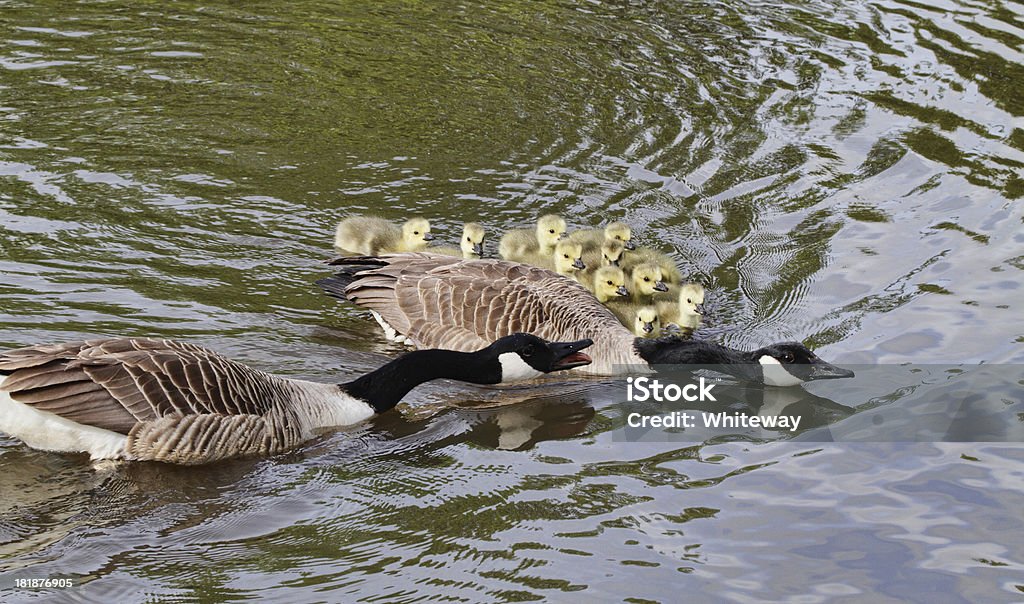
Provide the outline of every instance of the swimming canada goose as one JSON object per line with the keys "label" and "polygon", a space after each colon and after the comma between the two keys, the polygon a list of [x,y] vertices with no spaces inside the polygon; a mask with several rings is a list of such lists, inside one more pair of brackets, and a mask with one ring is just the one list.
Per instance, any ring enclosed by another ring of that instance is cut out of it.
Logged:
{"label": "swimming canada goose", "polygon": [[422,251],[434,237],[430,232],[430,225],[427,220],[420,218],[409,219],[399,228],[382,218],[371,216],[353,216],[342,220],[336,228],[335,246],[348,252],[372,255],[390,252]]}
{"label": "swimming canada goose", "polygon": [[482,257],[484,252],[483,243],[485,235],[485,230],[483,226],[478,223],[472,222],[464,224],[462,235],[458,249],[451,246],[440,246],[428,248],[424,251],[451,256],[460,256],[467,259],[476,259]]}
{"label": "swimming canada goose", "polygon": [[402,397],[422,382],[442,378],[481,384],[495,384],[587,365],[591,359],[581,352],[591,341],[549,342],[529,334],[518,333],[502,337],[476,351],[419,350],[404,355],[352,381],[341,384],[320,383],[283,378],[248,367],[197,345],[167,340],[136,338],[102,339],[64,344],[34,346],[0,353],[0,430],[40,450],[89,453],[93,459],[153,460],[184,464],[198,464],[233,457],[275,454],[314,437],[322,429],[356,423],[393,408]]}
{"label": "swimming canada goose", "polygon": [[597,248],[604,242],[608,241],[621,243],[625,250],[635,250],[636,246],[631,240],[631,230],[629,226],[621,222],[611,222],[603,229],[587,229],[574,231],[568,235],[568,240],[577,242],[583,244],[585,249],[589,250]]}
{"label": "swimming canada goose", "polygon": [[703,306],[705,295],[705,290],[700,284],[688,283],[678,287],[678,293],[673,298],[657,300],[656,304],[658,313],[664,325],[675,325],[682,328],[692,330],[698,328],[703,312]]}
{"label": "swimming canada goose", "polygon": [[679,284],[682,280],[682,276],[674,261],[670,256],[648,247],[640,247],[625,256],[621,265],[627,272],[637,265],[642,264],[654,263],[658,265],[662,273],[662,281],[668,284]]}
{"label": "swimming canada goose", "polygon": [[585,275],[586,279],[579,280],[603,305],[611,300],[624,298],[629,296],[629,291],[625,286],[625,276],[620,268],[613,266],[600,267],[597,271]]}
{"label": "swimming canada goose", "polygon": [[499,242],[499,254],[503,259],[520,262],[529,255],[550,256],[554,251],[554,247],[566,231],[567,227],[564,219],[557,215],[549,214],[539,218],[535,229],[517,229],[506,232]]}
{"label": "swimming canada goose", "polygon": [[594,361],[581,372],[608,375],[640,372],[656,364],[724,364],[729,373],[775,385],[791,385],[814,379],[853,377],[853,372],[830,365],[801,344],[788,342],[746,352],[707,342],[668,337],[647,339],[637,338],[580,284],[544,269],[495,259],[467,260],[427,254],[409,253],[370,257],[339,258],[329,263],[341,267],[339,273],[316,282],[329,294],[371,310],[387,333],[398,334],[416,348],[441,347],[456,350],[473,350],[502,335],[517,332],[532,333],[543,338],[558,340],[592,339],[594,343],[588,352]]}
{"label": "swimming canada goose", "polygon": [[655,307],[649,306],[644,306],[637,309],[634,315],[631,328],[634,335],[644,338],[655,338],[660,335],[661,325],[659,316]]}

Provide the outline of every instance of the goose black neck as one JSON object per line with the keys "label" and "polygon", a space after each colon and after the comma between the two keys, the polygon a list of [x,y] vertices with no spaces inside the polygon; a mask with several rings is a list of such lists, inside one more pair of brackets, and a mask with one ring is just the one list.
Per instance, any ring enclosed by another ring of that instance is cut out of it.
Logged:
{"label": "goose black neck", "polygon": [[493,384],[501,381],[501,366],[493,356],[486,354],[486,350],[470,353],[432,349],[410,352],[355,380],[338,386],[346,393],[368,403],[378,414],[391,409],[410,391],[418,385],[435,379],[444,378],[479,384]]}
{"label": "goose black neck", "polygon": [[757,363],[752,354],[730,348],[710,342],[697,340],[686,340],[671,336],[654,339],[637,338],[634,342],[634,346],[640,356],[651,365],[687,364],[694,365],[731,365]]}

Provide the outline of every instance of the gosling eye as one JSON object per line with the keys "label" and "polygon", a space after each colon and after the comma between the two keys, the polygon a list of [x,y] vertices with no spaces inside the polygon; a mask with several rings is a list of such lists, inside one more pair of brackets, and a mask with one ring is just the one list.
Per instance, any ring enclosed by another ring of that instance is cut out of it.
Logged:
{"label": "gosling eye", "polygon": [[535,347],[533,344],[529,344],[524,347],[520,353],[522,357],[528,358],[534,355],[535,351]]}
{"label": "gosling eye", "polygon": [[607,285],[613,285],[613,282],[611,281],[607,281]]}
{"label": "gosling eye", "polygon": [[421,233],[418,231],[414,231],[414,235],[418,235]]}
{"label": "gosling eye", "polygon": [[466,239],[467,241],[471,241],[471,238],[467,236]]}
{"label": "gosling eye", "polygon": [[692,301],[689,297],[687,300],[687,303],[692,303]]}
{"label": "gosling eye", "polygon": [[548,233],[554,234],[555,232],[556,231],[552,229],[548,231],[550,232]]}
{"label": "gosling eye", "polygon": [[649,277],[645,277],[644,280],[645,282],[649,282],[650,280],[650,278]]}
{"label": "gosling eye", "polygon": [[615,236],[615,239],[620,241],[622,240],[621,236]]}
{"label": "gosling eye", "polygon": [[570,258],[569,257],[569,255],[565,254],[562,256],[566,259]]}

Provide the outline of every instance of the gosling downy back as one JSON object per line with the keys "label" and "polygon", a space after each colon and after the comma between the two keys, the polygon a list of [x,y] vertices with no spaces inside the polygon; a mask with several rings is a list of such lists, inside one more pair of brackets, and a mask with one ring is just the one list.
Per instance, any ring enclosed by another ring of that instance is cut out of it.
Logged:
{"label": "gosling downy back", "polygon": [[335,246],[346,251],[362,254],[373,255],[381,253],[416,251],[423,250],[432,239],[429,221],[421,218],[410,219],[399,228],[382,218],[371,216],[354,216],[342,220],[337,226],[335,236]]}
{"label": "gosling downy back", "polygon": [[636,248],[631,239],[631,230],[629,226],[621,222],[611,222],[603,229],[587,229],[575,231],[569,234],[568,239],[583,244],[586,252],[600,247],[602,243],[609,242],[616,242],[623,245],[625,250],[632,250]]}
{"label": "gosling downy back", "polygon": [[550,256],[554,251],[555,246],[565,233],[567,228],[565,220],[554,214],[548,214],[539,218],[535,229],[517,229],[511,230],[504,234],[499,244],[499,255],[506,260],[521,262],[529,256]]}

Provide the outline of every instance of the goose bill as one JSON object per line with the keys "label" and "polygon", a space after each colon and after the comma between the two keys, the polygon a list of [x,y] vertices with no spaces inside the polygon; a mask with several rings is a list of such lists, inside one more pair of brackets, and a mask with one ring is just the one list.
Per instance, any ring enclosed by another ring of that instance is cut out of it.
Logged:
{"label": "goose bill", "polygon": [[564,370],[582,366],[588,365],[592,362],[592,358],[580,351],[590,346],[593,342],[589,338],[581,341],[562,343],[554,343],[550,346],[554,354],[554,359],[552,365],[552,370]]}
{"label": "goose bill", "polygon": [[839,379],[842,378],[850,378],[855,377],[855,373],[851,370],[845,369],[831,364],[820,359],[816,359],[811,365],[811,369],[807,380]]}

